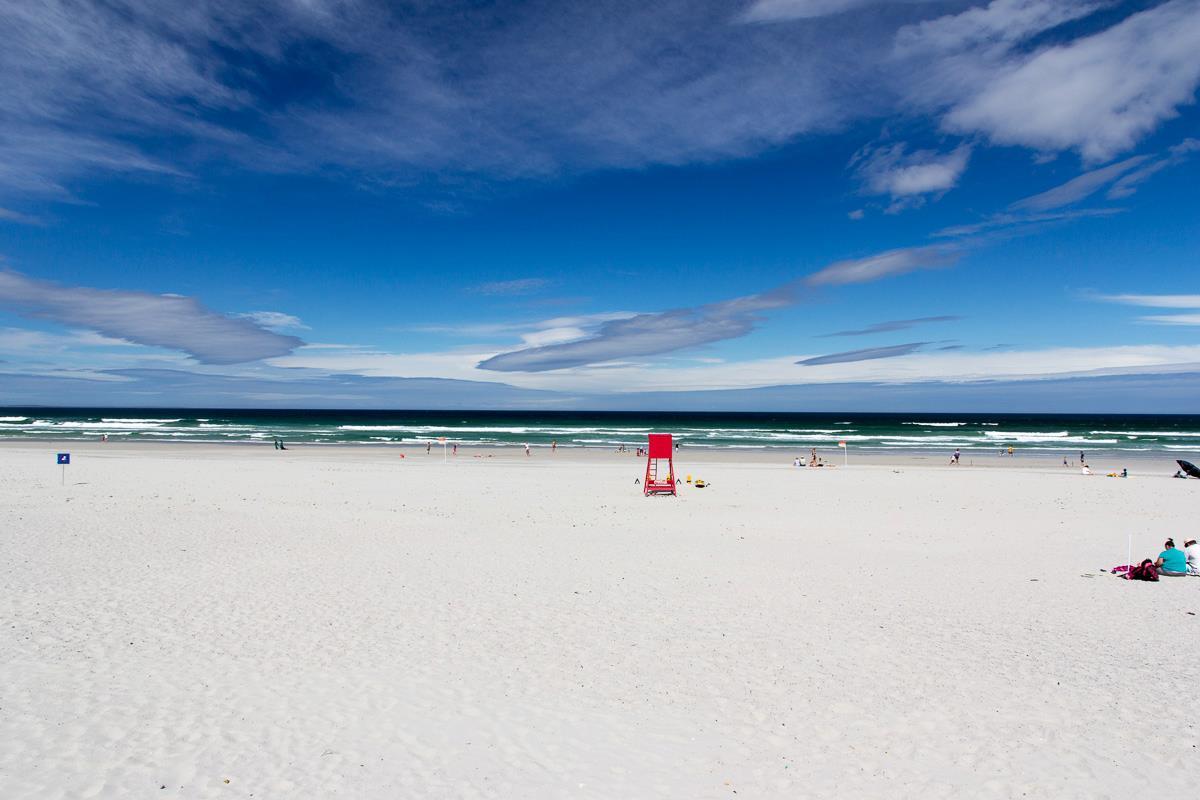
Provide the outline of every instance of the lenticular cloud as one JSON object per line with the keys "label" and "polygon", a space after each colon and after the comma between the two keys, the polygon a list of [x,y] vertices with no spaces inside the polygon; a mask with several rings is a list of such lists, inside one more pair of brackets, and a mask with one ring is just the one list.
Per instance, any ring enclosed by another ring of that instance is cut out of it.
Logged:
{"label": "lenticular cloud", "polygon": [[232,364],[285,355],[304,343],[298,338],[272,332],[247,319],[232,318],[207,309],[194,299],[177,295],[161,295],[141,292],[66,286],[53,282],[34,279],[12,272],[0,272],[0,308],[7,308],[26,316],[52,320],[72,327],[88,329],[139,344],[184,351],[203,363]]}

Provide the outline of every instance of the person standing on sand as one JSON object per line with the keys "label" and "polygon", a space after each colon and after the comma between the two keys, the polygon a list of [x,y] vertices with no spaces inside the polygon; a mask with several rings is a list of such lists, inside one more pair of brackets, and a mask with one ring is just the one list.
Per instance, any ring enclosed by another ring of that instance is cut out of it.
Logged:
{"label": "person standing on sand", "polygon": [[556,452],[557,444],[556,440],[552,440],[552,447],[551,445],[552,453]]}
{"label": "person standing on sand", "polygon": [[458,446],[457,442],[455,442],[452,447],[452,455],[456,456],[457,454],[457,450]]}
{"label": "person standing on sand", "polygon": [[1081,451],[1080,450],[1079,459],[1081,465],[1085,463],[1086,461],[1085,456],[1085,452]]}
{"label": "person standing on sand", "polygon": [[432,442],[431,441],[427,441],[426,453],[429,455],[431,451]]}
{"label": "person standing on sand", "polygon": [[531,451],[530,446],[527,442],[526,444],[525,442],[524,447],[525,454],[527,457],[531,455]]}
{"label": "person standing on sand", "polygon": [[1010,445],[1007,452],[1009,457],[1012,457],[1014,454],[1014,448]]}
{"label": "person standing on sand", "polygon": [[960,463],[960,459],[961,455],[960,451],[957,447],[952,456],[950,464],[957,465]]}

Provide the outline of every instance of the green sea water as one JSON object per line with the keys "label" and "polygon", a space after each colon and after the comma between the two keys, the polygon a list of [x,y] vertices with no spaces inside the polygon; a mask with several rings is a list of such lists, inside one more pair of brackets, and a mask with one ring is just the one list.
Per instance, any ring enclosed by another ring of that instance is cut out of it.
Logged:
{"label": "green sea water", "polygon": [[417,411],[258,410],[91,408],[0,408],[0,440],[95,440],[106,434],[110,440],[263,443],[279,437],[292,444],[308,443],[373,445],[424,444],[439,438],[469,446],[515,445],[606,448],[642,445],[648,432],[669,432],[686,448],[773,448],[798,451],[839,446],[887,451],[999,451],[1010,446],[1024,450],[1059,452],[1073,457],[1080,451],[1170,452],[1181,458],[1200,457],[1200,415],[1177,416],[1119,415],[1041,415],[785,413],[713,413]]}

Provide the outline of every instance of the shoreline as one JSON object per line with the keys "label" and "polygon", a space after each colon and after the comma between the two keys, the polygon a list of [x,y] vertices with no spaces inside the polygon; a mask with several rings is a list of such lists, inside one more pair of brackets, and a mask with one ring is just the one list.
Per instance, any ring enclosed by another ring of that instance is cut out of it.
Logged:
{"label": "shoreline", "polygon": [[[1076,451],[1067,451],[1068,466],[1062,464],[1064,452],[1016,449],[1012,457],[992,451],[981,453],[963,449],[960,465],[949,464],[951,450],[850,448],[848,455],[835,448],[817,448],[818,457],[832,470],[858,466],[944,468],[948,470],[1015,470],[1080,474]],[[216,456],[224,453],[261,454],[268,450],[266,441],[131,441],[118,439],[101,442],[94,439],[27,439],[19,441],[0,441],[0,452],[43,453],[66,451],[92,456],[130,456],[161,455]],[[611,447],[563,445],[552,451],[549,445],[531,445],[532,455],[526,457],[521,444],[460,445],[457,456],[446,453],[447,462],[543,463],[551,459],[563,463],[618,464],[643,465],[646,461],[632,450],[621,452]],[[406,463],[443,463],[442,446],[436,443],[427,455],[424,445],[350,442],[296,442],[288,444],[285,454],[270,448],[280,458],[334,457],[339,460],[387,463],[402,456]],[[815,468],[792,466],[794,457],[809,458],[812,447],[685,447],[674,453],[678,472],[685,472],[688,464],[771,465],[809,471]],[[1141,477],[1174,474],[1177,458],[1200,458],[1200,448],[1194,454],[1180,451],[1091,451],[1087,461],[1095,477],[1133,465],[1131,472]]]}

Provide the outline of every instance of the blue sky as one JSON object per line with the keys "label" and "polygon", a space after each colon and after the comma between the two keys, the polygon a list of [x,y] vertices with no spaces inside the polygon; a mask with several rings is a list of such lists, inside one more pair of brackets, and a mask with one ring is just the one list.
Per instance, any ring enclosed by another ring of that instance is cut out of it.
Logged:
{"label": "blue sky", "polygon": [[805,409],[1192,411],[1200,364],[1198,178],[1200,174],[1200,0],[1130,3],[1095,0],[762,0],[737,3],[397,3],[279,0],[272,2],[31,2],[14,1],[0,15],[0,404]]}

